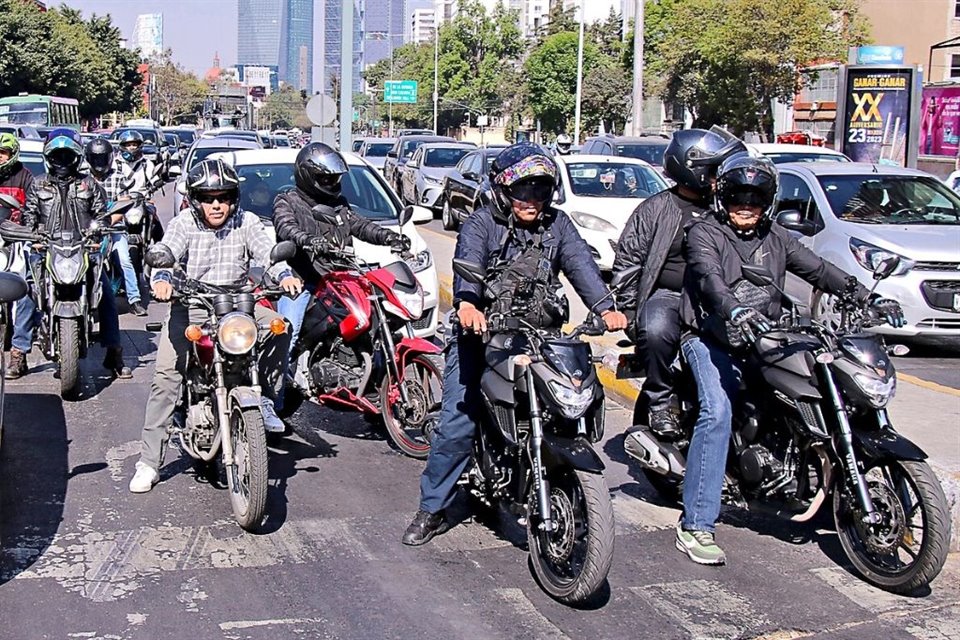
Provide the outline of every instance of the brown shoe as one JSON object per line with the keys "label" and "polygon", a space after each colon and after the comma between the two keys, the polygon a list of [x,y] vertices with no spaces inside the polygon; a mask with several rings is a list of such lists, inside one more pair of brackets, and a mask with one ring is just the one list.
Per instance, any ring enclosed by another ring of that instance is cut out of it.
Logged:
{"label": "brown shoe", "polygon": [[25,353],[15,348],[11,348],[5,376],[6,380],[16,380],[29,372]]}

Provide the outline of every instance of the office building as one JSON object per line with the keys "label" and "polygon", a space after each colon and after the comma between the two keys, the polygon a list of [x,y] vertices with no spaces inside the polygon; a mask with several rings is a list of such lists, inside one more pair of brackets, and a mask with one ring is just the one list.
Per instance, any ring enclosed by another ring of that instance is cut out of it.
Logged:
{"label": "office building", "polygon": [[297,89],[312,93],[313,51],[313,0],[285,0],[283,10],[280,49],[279,74],[281,80]]}
{"label": "office building", "polygon": [[266,67],[276,71],[279,81],[312,94],[313,30],[313,0],[238,0],[238,66],[249,66]]}
{"label": "office building", "polygon": [[418,44],[426,42],[432,42],[434,38],[436,29],[436,14],[434,9],[417,9],[412,13],[411,28],[411,39],[413,43]]}
{"label": "office building", "polygon": [[[391,53],[404,44],[404,33],[406,24],[406,0],[378,0],[374,1],[366,0],[364,11],[364,47],[363,64],[364,68],[390,57]],[[454,4],[458,0],[446,0]]]}
{"label": "office building", "polygon": [[438,21],[440,24],[451,22],[456,17],[458,9],[458,0],[436,0],[436,9]]}
{"label": "office building", "polygon": [[143,59],[148,59],[163,54],[163,14],[156,14],[142,14],[137,16],[131,44],[134,49],[139,48]]}
{"label": "office building", "polygon": [[[342,0],[317,0],[323,2],[322,63],[323,61],[322,86],[317,89],[329,94],[333,90],[335,81],[338,85],[341,75]],[[352,84],[354,93],[360,93],[363,81],[362,74],[366,42],[364,38],[365,20],[364,3],[358,0],[354,2],[353,21],[353,57]],[[372,2],[379,2],[383,0],[372,0]]]}

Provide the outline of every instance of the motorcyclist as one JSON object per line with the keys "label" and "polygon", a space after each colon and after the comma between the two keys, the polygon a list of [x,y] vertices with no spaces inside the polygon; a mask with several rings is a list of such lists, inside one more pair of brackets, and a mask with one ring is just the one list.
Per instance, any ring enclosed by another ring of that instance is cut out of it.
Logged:
{"label": "motorcyclist", "polygon": [[[291,348],[296,343],[310,297],[322,275],[328,271],[323,262],[323,254],[350,245],[353,237],[375,245],[391,246],[400,251],[409,251],[412,242],[407,236],[385,228],[354,213],[342,193],[341,180],[350,170],[341,154],[325,143],[312,141],[299,151],[295,163],[295,189],[279,195],[274,202],[274,223],[278,240],[291,240],[299,247],[296,255],[289,263],[305,284],[304,291],[297,297],[281,297],[277,309],[291,324]],[[282,394],[278,401],[278,409],[282,408]]]}
{"label": "motorcyclist", "polygon": [[571,155],[573,140],[569,135],[562,133],[556,138],[555,145],[556,150],[559,155]]}
{"label": "motorcyclist", "polygon": [[[128,190],[124,188],[125,179],[122,172],[115,163],[113,146],[106,138],[98,137],[87,143],[85,150],[85,158],[90,169],[90,174],[105,190],[108,205],[121,198]],[[118,233],[111,236],[113,251],[117,256],[124,279],[124,287],[130,311],[136,316],[147,316],[147,311],[142,304],[138,277],[130,257],[129,243],[127,235],[123,233]]]}
{"label": "motorcyclist", "polygon": [[[680,348],[697,384],[699,413],[689,449],[683,488],[684,511],[676,530],[676,547],[698,564],[723,565],[726,556],[713,537],[719,511],[732,421],[732,411],[744,372],[744,353],[756,336],[769,328],[771,318],[781,317],[780,295],[755,286],[741,278],[743,264],[760,265],[770,270],[778,287],[783,288],[787,270],[828,293],[839,294],[844,290],[847,274],[808,249],[782,227],[771,222],[778,183],[777,170],[768,159],[739,154],[727,159],[718,170],[715,215],[691,226],[687,234],[687,260],[681,314],[684,334]],[[870,303],[892,326],[903,326],[903,314],[898,302],[877,298]],[[862,285],[857,293],[863,301],[870,294]]]}
{"label": "motorcyclist", "polygon": [[[558,170],[554,161],[537,145],[519,143],[504,149],[491,163],[490,178],[492,193],[489,205],[477,209],[465,222],[458,237],[455,256],[484,266],[493,279],[501,276],[489,273],[495,264],[507,262],[522,269],[524,264],[533,266],[532,273],[513,273],[511,277],[518,279],[528,276],[530,282],[550,279],[544,285],[559,286],[558,276],[562,271],[588,306],[596,305],[609,331],[626,327],[626,316],[615,310],[612,300],[600,301],[608,293],[589,248],[565,213],[552,207],[551,200],[557,187]],[[405,545],[421,545],[449,528],[444,511],[454,499],[457,483],[470,460],[478,412],[482,406],[479,387],[484,364],[484,345],[479,335],[487,331],[486,306],[480,286],[454,276],[453,305],[456,310],[452,337],[449,342],[443,379],[442,406],[439,423],[432,440],[429,457],[421,479],[421,496],[419,510],[402,537]],[[558,326],[563,319],[554,318]],[[502,276],[506,280],[508,268]]]}
{"label": "motorcyclist", "polygon": [[[116,169],[121,180],[121,184],[129,185],[120,195],[136,191],[145,193],[149,188],[153,187],[158,178],[155,176],[156,164],[144,155],[143,148],[145,141],[143,135],[132,128],[121,132],[118,138],[119,153],[116,162]],[[152,241],[159,241],[163,234],[162,228],[158,219],[154,219],[152,229]]]}
{"label": "motorcyclist", "polygon": [[[639,406],[647,410],[647,425],[658,436],[669,437],[678,434],[679,406],[674,390],[673,364],[679,352],[680,338],[680,303],[685,265],[682,250],[686,229],[708,211],[717,167],[728,155],[747,150],[740,140],[702,129],[675,131],[663,155],[664,175],[677,184],[643,201],[631,215],[618,242],[613,265],[614,273],[641,263],[644,268],[635,285],[620,292],[617,303],[631,321],[628,333],[636,341],[636,351],[645,365],[646,377],[641,388]],[[628,431],[625,443],[626,452],[640,455],[641,449],[633,436],[633,431]]]}
{"label": "motorcyclist", "polygon": [[[83,157],[83,149],[78,132],[68,128],[59,128],[51,131],[43,148],[43,154],[47,175],[34,181],[27,193],[23,216],[23,225],[32,232],[42,229],[49,234],[68,232],[82,233],[87,230],[91,223],[107,209],[104,189],[91,177],[80,174],[80,167]],[[131,369],[124,364],[116,302],[106,270],[101,270],[102,295],[98,309],[100,328],[100,343],[107,349],[102,365],[119,378],[132,378]],[[30,262],[38,261],[41,256],[33,254]],[[121,216],[116,216],[111,222],[118,222]]]}
{"label": "motorcyclist", "polygon": [[[1,133],[0,138],[0,193],[14,196],[22,208],[11,212],[10,221],[20,223],[22,215],[22,209],[26,200],[26,194],[33,182],[33,175],[19,160],[20,143],[12,133]],[[28,372],[27,358],[32,346],[32,336],[36,306],[32,297],[27,295],[15,303],[13,334],[11,342],[10,356],[4,376],[10,380],[17,379]],[[23,250],[13,246],[10,251],[18,251],[21,256]],[[29,270],[25,269],[26,273],[21,273],[30,281]]]}
{"label": "motorcyclist", "polygon": [[[270,255],[274,243],[259,217],[250,212],[239,210],[240,180],[235,170],[221,160],[204,160],[191,169],[185,182],[189,207],[178,214],[169,224],[162,241],[173,253],[188,278],[212,285],[232,285],[244,282],[248,276],[252,262],[268,268],[268,273],[279,280],[280,287],[294,297],[301,291],[301,282],[283,261],[270,267]],[[205,311],[176,301],[171,306],[170,316],[161,333],[157,351],[155,371],[146,408],[142,434],[141,455],[128,488],[133,493],[149,492],[158,481],[167,437],[167,428],[172,419],[187,361],[190,344],[183,333],[189,324],[202,324],[207,318]],[[272,401],[282,381],[281,364],[288,347],[288,335],[260,332],[260,381],[263,391],[261,410],[267,431],[283,431],[283,424],[276,415]],[[179,272],[157,269],[151,279],[152,293],[157,300],[169,301],[180,285]],[[256,305],[255,312],[257,322],[264,327],[280,315],[261,305]]]}

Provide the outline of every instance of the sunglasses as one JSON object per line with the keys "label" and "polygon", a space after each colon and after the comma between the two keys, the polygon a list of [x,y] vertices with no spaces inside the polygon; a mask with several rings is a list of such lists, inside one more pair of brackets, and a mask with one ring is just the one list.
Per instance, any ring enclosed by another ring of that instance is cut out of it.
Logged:
{"label": "sunglasses", "polygon": [[227,203],[235,201],[232,195],[225,193],[202,193],[195,196],[195,199],[202,204],[213,204],[214,202]]}
{"label": "sunglasses", "polygon": [[504,188],[505,193],[509,199],[527,203],[544,203],[551,199],[554,191],[553,185],[541,182],[522,182]]}

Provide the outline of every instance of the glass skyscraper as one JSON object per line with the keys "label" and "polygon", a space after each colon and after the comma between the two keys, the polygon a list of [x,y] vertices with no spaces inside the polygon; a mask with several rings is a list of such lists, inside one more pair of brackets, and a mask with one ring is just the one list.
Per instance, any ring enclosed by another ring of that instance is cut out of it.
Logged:
{"label": "glass skyscraper", "polygon": [[257,66],[270,67],[278,72],[279,80],[296,88],[312,94],[313,34],[313,0],[238,0],[238,66]]}
{"label": "glass skyscraper", "polygon": [[379,61],[390,57],[392,51],[403,45],[406,26],[406,0],[380,0],[366,3],[366,8],[364,14],[364,32],[365,36],[363,66],[367,67]]}
{"label": "glass skyscraper", "polygon": [[[332,87],[332,81],[334,77],[341,78],[342,0],[323,0],[324,4],[323,73],[323,92],[329,92]],[[363,82],[362,75],[365,47],[367,43],[363,38],[365,19],[364,1],[356,0],[354,4],[353,47],[353,93],[361,92]],[[373,0],[370,5],[379,4],[385,0]]]}

